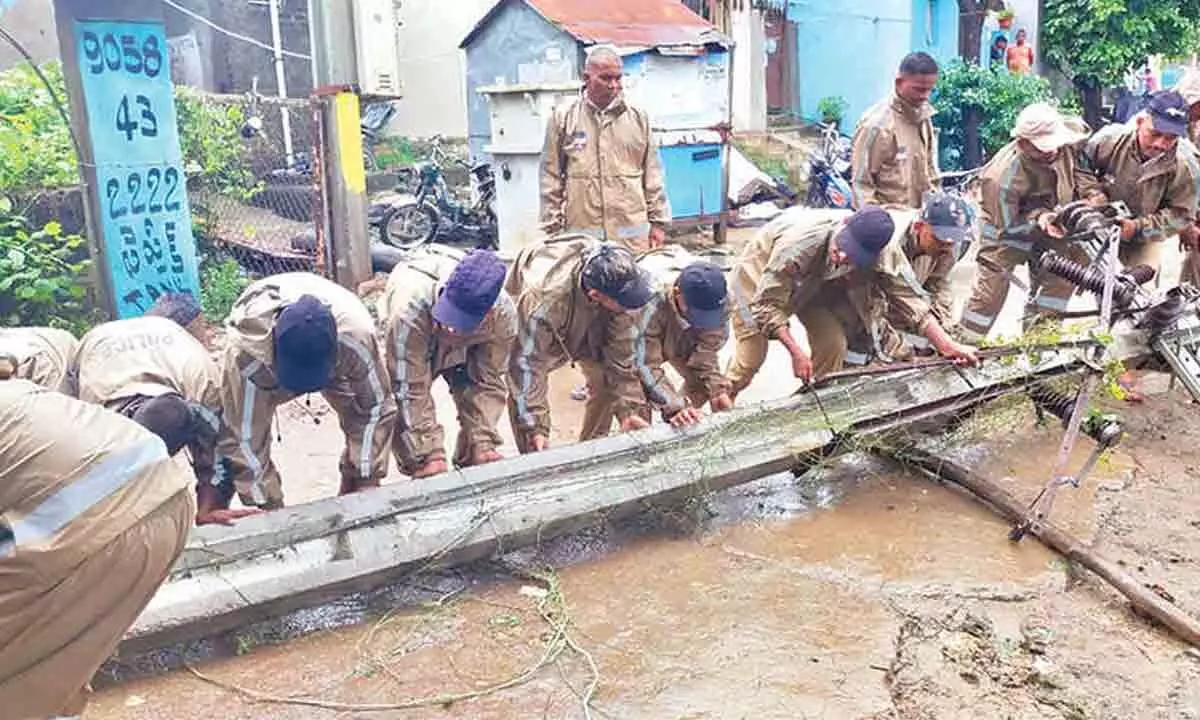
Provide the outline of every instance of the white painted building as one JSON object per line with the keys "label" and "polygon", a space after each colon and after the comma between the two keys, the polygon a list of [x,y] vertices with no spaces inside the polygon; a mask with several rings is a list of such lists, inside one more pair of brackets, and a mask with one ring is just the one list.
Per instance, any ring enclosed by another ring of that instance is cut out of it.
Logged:
{"label": "white painted building", "polygon": [[751,3],[744,3],[741,8],[730,11],[728,34],[734,42],[732,79],[733,87],[733,125],[735,132],[764,132],[767,127],[767,87],[766,83],[767,53],[767,41],[763,11],[751,8]]}
{"label": "white painted building", "polygon": [[439,134],[449,137],[467,137],[467,119],[465,55],[458,47],[461,40],[494,4],[494,0],[400,0],[399,5],[399,19],[400,71],[402,99],[397,102],[397,113],[389,129],[392,133],[413,137],[428,137]]}

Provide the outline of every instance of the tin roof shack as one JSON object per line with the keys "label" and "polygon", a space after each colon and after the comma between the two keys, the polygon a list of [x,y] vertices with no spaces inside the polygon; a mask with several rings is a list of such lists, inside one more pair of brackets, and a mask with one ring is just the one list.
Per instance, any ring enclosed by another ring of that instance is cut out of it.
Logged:
{"label": "tin roof shack", "polygon": [[624,57],[626,98],[649,113],[666,178],[667,192],[674,221],[717,222],[725,206],[725,173],[730,115],[732,42],[708,22],[675,0],[499,0],[460,44],[467,56],[467,96],[470,148],[473,155],[489,154],[488,145],[495,142],[488,97],[497,97],[497,90],[506,86],[562,85],[580,78],[587,47],[598,44],[614,44]]}

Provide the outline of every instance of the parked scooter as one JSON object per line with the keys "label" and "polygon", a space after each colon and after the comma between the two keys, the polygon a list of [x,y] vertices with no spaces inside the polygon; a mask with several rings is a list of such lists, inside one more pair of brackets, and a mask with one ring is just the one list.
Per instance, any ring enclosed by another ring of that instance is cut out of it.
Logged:
{"label": "parked scooter", "polygon": [[[369,216],[372,225],[379,227],[381,240],[397,248],[409,249],[434,241],[455,244],[468,244],[480,248],[498,248],[498,228],[494,205],[496,192],[495,177],[489,163],[471,165],[450,157],[443,148],[441,135],[433,139],[432,160],[414,166],[415,184],[411,199],[403,202],[385,201],[372,206]],[[464,205],[454,199],[447,185],[442,168],[448,160],[468,167],[474,200],[470,205]]]}
{"label": "parked scooter", "polygon": [[850,209],[852,200],[850,183],[851,171],[851,139],[839,132],[835,124],[821,124],[821,141],[818,150],[814,152],[810,161],[809,185],[806,203],[809,207]]}

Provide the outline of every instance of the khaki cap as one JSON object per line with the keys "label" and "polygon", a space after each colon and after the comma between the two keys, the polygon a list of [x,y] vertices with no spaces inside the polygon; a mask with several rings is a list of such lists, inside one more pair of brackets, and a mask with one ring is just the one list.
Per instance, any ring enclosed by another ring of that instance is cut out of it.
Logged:
{"label": "khaki cap", "polygon": [[1065,146],[1073,144],[1086,138],[1087,134],[1072,128],[1066,121],[1056,108],[1046,103],[1033,103],[1025,108],[1018,116],[1012,134],[1014,138],[1028,140],[1042,152],[1054,152]]}

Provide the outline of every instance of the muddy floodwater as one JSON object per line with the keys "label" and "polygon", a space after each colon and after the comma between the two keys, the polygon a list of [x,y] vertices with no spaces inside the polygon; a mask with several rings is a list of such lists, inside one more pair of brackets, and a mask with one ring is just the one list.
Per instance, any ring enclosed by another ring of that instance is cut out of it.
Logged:
{"label": "muddy floodwater", "polygon": [[[1140,618],[1110,589],[1031,539],[1011,544],[1007,525],[966,494],[868,457],[852,456],[817,474],[775,476],[680,506],[660,508],[462,569],[408,579],[388,592],[406,599],[390,608],[358,606],[354,624],[195,664],[205,680],[187,670],[107,687],[94,696],[86,720],[212,717],[263,720],[311,718],[781,718],[971,718],[1200,718],[1200,655]],[[1195,486],[1200,457],[1194,406],[1157,379],[1149,404],[1123,407],[1131,437],[1081,489],[1062,492],[1053,520],[1192,612],[1200,615],[1200,507]],[[988,429],[989,441],[960,446],[959,458],[1021,497],[1032,498],[1046,477],[1061,434],[1033,426],[1032,414],[1008,408],[1003,430]],[[1081,442],[1073,462],[1081,463],[1091,446]],[[290,697],[312,705],[280,703]]]}

